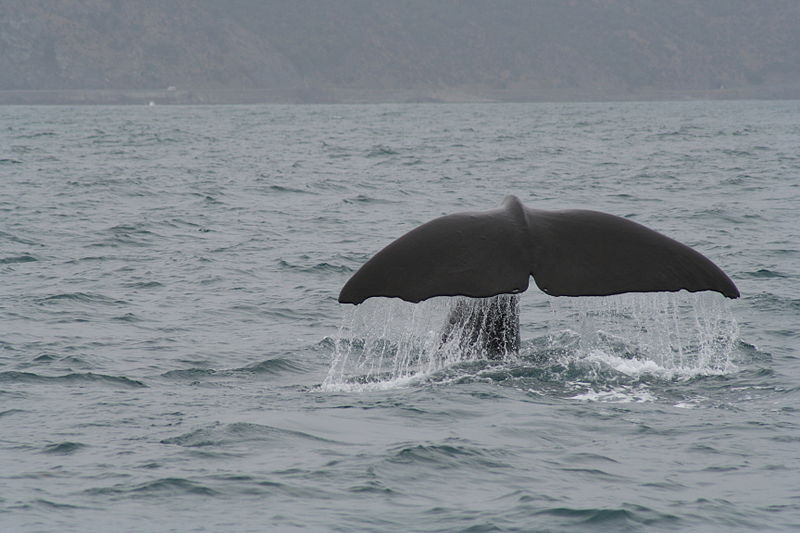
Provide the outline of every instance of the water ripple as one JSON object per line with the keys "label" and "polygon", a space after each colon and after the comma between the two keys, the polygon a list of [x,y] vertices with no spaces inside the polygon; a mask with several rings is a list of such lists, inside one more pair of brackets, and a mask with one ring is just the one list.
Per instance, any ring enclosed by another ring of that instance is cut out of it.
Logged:
{"label": "water ripple", "polygon": [[173,444],[186,447],[213,447],[252,442],[271,442],[285,446],[291,446],[291,441],[302,440],[308,440],[320,443],[335,443],[333,441],[302,432],[251,423],[239,422],[225,425],[215,424],[205,428],[197,429],[181,435],[161,440],[162,444]]}
{"label": "water ripple", "polygon": [[133,379],[121,376],[116,376],[92,373],[74,373],[57,376],[46,376],[28,372],[8,371],[0,372],[0,383],[14,384],[23,383],[44,383],[70,385],[80,385],[89,384],[108,385],[127,388],[143,388],[148,387],[143,382]]}

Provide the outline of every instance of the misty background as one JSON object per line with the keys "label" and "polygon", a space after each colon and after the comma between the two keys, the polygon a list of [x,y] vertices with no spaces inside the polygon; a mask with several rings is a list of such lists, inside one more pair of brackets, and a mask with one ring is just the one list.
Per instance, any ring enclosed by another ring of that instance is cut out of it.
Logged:
{"label": "misty background", "polygon": [[441,0],[226,0],[0,0],[0,103],[177,103],[499,101],[709,98],[800,98],[800,3],[795,0],[538,0],[497,0],[475,1]]}

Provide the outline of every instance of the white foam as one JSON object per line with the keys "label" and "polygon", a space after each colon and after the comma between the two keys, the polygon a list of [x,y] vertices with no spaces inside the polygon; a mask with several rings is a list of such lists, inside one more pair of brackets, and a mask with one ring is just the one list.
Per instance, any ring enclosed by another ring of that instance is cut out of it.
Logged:
{"label": "white foam", "polygon": [[734,367],[729,365],[722,369],[714,367],[700,366],[687,366],[673,365],[665,367],[652,360],[636,358],[625,358],[596,349],[591,351],[585,357],[583,361],[599,365],[603,368],[608,368],[632,378],[640,378],[644,376],[651,376],[663,379],[686,379],[699,376],[716,375],[727,373]]}
{"label": "white foam", "polygon": [[408,388],[413,386],[423,380],[426,376],[421,374],[411,376],[389,379],[382,381],[371,381],[367,382],[351,381],[327,381],[322,384],[321,389],[326,392],[362,392],[381,391]]}
{"label": "white foam", "polygon": [[599,402],[618,403],[639,403],[652,402],[657,399],[652,393],[645,389],[635,389],[628,387],[620,387],[604,390],[590,390],[568,398],[573,400]]}
{"label": "white foam", "polygon": [[634,377],[638,377],[644,374],[662,375],[668,372],[668,370],[660,366],[655,362],[650,360],[632,359],[627,359],[611,354],[606,353],[601,350],[591,350],[586,359],[591,362],[597,362],[606,365],[623,374]]}

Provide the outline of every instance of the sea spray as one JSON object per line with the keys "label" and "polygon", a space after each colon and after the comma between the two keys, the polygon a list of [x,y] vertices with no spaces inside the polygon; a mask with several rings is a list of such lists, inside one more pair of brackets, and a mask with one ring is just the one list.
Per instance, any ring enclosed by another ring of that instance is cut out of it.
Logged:
{"label": "sea spray", "polygon": [[565,358],[574,361],[587,361],[610,366],[621,373],[629,375],[653,374],[668,378],[729,373],[736,368],[733,359],[739,335],[738,324],[725,298],[715,293],[635,293],[596,298],[550,298],[552,314],[550,340],[551,348],[569,346],[569,350],[561,350]]}
{"label": "sea spray", "polygon": [[[589,365],[588,374],[593,375],[598,368],[607,368],[632,377],[645,374],[668,378],[727,373],[736,368],[732,360],[738,336],[738,326],[725,299],[714,294],[682,293],[632,294],[586,298],[549,298],[551,307],[547,352],[557,363],[568,366]],[[405,386],[459,363],[490,358],[477,347],[468,329],[455,330],[447,324],[451,309],[464,299],[442,297],[415,304],[394,299],[376,298],[347,311],[335,340],[332,364],[322,386],[324,390],[372,390]],[[522,357],[540,359],[539,354],[522,352]],[[516,357],[508,353],[504,362],[513,364]]]}
{"label": "sea spray", "polygon": [[471,339],[468,328],[455,328],[447,322],[452,306],[464,299],[441,297],[414,304],[395,299],[373,298],[346,313],[334,344],[334,356],[327,376],[322,385],[324,390],[335,390],[389,388],[403,385],[425,377],[461,362],[488,358],[478,347],[481,338]]}

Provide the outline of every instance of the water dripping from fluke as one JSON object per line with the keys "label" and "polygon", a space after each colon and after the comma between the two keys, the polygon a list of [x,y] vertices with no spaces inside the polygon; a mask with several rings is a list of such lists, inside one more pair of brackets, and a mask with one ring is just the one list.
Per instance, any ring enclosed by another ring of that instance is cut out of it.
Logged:
{"label": "water dripping from fluke", "polygon": [[552,313],[551,326],[559,334],[550,334],[553,340],[571,329],[573,348],[567,355],[567,359],[598,368],[606,368],[633,378],[648,376],[664,379],[689,378],[700,376],[727,374],[738,370],[734,360],[739,338],[738,324],[730,309],[728,300],[714,293],[636,293],[597,298],[554,298],[550,300]]}
{"label": "water dripping from fluke", "polygon": [[510,352],[497,359],[485,351],[468,328],[454,330],[448,321],[454,308],[464,303],[465,298],[440,297],[413,304],[396,299],[372,298],[347,312],[333,343],[333,355],[328,374],[320,387],[325,391],[359,392],[409,387],[433,381],[464,381],[464,372],[475,378],[485,377],[495,381],[529,367],[542,368],[550,381],[556,379],[566,384],[578,381],[602,386],[622,380],[629,384],[649,380],[669,380],[728,374],[737,370],[734,360],[739,337],[739,328],[727,301],[715,293],[683,293],[637,293],[603,297],[549,297],[551,312],[534,320],[547,320],[549,333],[545,337],[522,341],[519,353]]}
{"label": "water dripping from fluke", "polygon": [[441,297],[414,304],[395,299],[373,298],[349,311],[345,316],[334,344],[334,355],[328,374],[322,385],[324,391],[356,391],[389,389],[408,386],[424,381],[438,372],[463,362],[489,359],[490,355],[481,348],[484,339],[474,337],[468,328],[448,323],[452,307],[461,305],[469,299]]}

